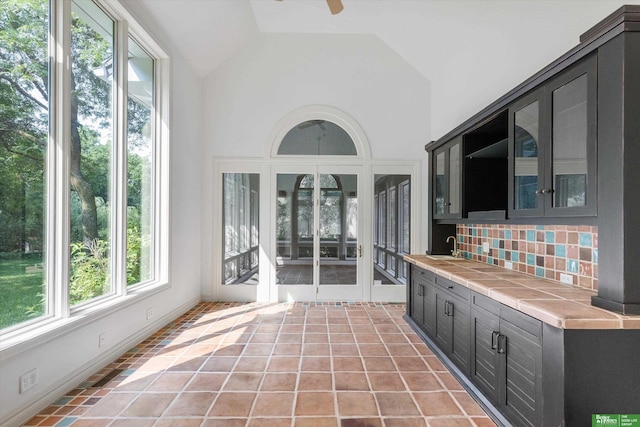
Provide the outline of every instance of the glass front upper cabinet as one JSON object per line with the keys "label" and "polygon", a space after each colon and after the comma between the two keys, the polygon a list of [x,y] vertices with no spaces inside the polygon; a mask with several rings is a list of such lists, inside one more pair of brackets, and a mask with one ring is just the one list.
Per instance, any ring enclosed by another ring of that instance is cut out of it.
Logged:
{"label": "glass front upper cabinet", "polygon": [[453,218],[460,217],[461,211],[461,145],[460,138],[456,138],[453,142],[445,145],[441,148],[434,151],[434,173],[433,210],[435,218]]}
{"label": "glass front upper cabinet", "polygon": [[596,64],[594,56],[573,67],[543,87],[517,102],[510,109],[511,208],[509,216],[583,216],[595,214],[596,108]]}

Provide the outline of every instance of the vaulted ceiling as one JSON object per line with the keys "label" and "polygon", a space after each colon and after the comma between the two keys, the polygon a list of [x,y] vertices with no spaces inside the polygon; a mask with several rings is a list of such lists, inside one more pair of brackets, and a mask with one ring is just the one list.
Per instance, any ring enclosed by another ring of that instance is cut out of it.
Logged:
{"label": "vaulted ceiling", "polygon": [[200,75],[204,76],[261,32],[294,33],[375,34],[423,73],[432,75],[433,63],[455,61],[455,56],[465,56],[467,61],[498,59],[509,48],[511,55],[525,55],[518,51],[518,40],[523,33],[552,32],[557,34],[558,44],[545,47],[550,61],[578,43],[579,35],[624,3],[638,3],[638,1],[600,0],[509,1],[503,0],[343,0],[344,9],[339,15],[331,15],[325,0],[140,0],[155,20],[161,25],[171,41]]}
{"label": "vaulted ceiling", "polygon": [[628,3],[639,4],[640,0],[343,0],[344,10],[338,15],[331,15],[325,0],[126,0],[144,8],[163,34],[202,77],[206,77],[221,64],[265,33],[283,33],[291,35],[306,33],[344,35],[364,34],[376,36],[431,82],[431,114],[434,136],[438,136],[462,120],[502,95],[578,44],[579,36],[622,5]]}

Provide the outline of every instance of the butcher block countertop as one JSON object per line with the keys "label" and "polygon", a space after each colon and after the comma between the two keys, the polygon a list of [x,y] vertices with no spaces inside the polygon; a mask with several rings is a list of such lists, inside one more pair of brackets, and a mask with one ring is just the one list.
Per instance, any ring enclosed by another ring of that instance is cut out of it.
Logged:
{"label": "butcher block countertop", "polygon": [[585,289],[541,278],[470,260],[433,259],[426,255],[407,255],[403,258],[408,262],[459,284],[557,328],[568,329],[640,329],[640,316],[623,315],[595,307],[590,304],[592,295],[597,293]]}

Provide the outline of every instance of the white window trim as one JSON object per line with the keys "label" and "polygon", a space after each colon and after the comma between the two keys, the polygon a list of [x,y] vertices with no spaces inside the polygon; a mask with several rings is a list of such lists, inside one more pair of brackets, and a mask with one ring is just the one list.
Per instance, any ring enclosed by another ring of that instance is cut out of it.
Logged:
{"label": "white window trim", "polygon": [[[126,140],[126,123],[127,91],[125,70],[127,66],[125,46],[129,35],[154,58],[154,118],[155,136],[153,142],[154,216],[153,221],[154,279],[127,287],[124,260],[115,260],[117,276],[111,293],[71,308],[68,300],[70,243],[69,204],[70,199],[68,146],[70,139],[70,99],[68,95],[70,87],[70,20],[72,0],[51,0],[50,29],[54,37],[49,39],[50,65],[50,117],[49,148],[46,164],[47,203],[46,242],[46,313],[38,318],[8,327],[0,332],[0,362],[31,348],[69,332],[111,313],[115,307],[122,308],[149,297],[169,287],[170,209],[170,175],[169,171],[170,151],[170,57],[119,1],[94,0],[115,22],[116,51],[120,53],[117,60],[124,85],[113,89],[120,91],[115,98],[115,116],[114,134]],[[115,208],[119,222],[112,237],[116,252],[125,256],[126,238],[126,201],[120,200]],[[119,172],[117,186],[126,186],[125,172]],[[126,154],[120,147],[119,159],[121,166]],[[127,195],[120,190],[123,199]]]}

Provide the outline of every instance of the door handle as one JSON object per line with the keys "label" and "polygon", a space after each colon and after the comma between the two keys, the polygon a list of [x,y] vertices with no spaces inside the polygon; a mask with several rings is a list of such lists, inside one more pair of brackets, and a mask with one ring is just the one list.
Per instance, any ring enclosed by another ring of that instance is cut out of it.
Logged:
{"label": "door handle", "polygon": [[492,350],[496,350],[498,345],[498,336],[500,335],[498,331],[493,331],[492,334],[491,344],[491,348]]}
{"label": "door handle", "polygon": [[362,245],[359,245],[358,248],[358,256],[361,257],[363,256],[362,247]]}
{"label": "door handle", "polygon": [[453,311],[454,305],[453,303],[449,301],[445,301],[444,308],[444,314],[448,316],[453,316]]}
{"label": "door handle", "polygon": [[500,334],[498,337],[498,344],[497,353],[500,354],[505,354],[506,352],[507,337],[504,335]]}

